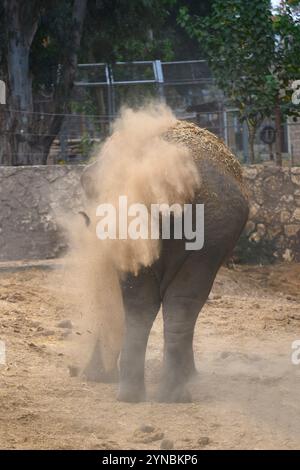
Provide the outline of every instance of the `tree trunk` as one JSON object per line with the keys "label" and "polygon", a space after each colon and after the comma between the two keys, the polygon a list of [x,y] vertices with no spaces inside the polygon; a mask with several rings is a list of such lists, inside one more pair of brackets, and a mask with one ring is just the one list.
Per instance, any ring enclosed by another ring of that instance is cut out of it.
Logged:
{"label": "tree trunk", "polygon": [[[93,98],[96,103],[96,114],[102,115],[106,115],[109,114],[108,110],[106,106],[104,94],[104,89],[103,87],[90,87],[90,92]],[[109,118],[105,121],[101,120],[100,118],[99,125],[99,129],[102,136],[106,136],[109,132],[109,128],[110,118]],[[90,50],[88,54],[88,56],[89,62],[94,63],[96,62],[96,59],[94,55],[92,50]],[[106,94],[108,90],[105,90]]]}
{"label": "tree trunk", "polygon": [[276,138],[275,145],[275,159],[276,163],[278,166],[282,166],[282,153],[281,151],[282,147],[281,122],[281,111],[280,106],[278,100],[277,101],[275,107],[274,113],[275,115]]}
{"label": "tree trunk", "polygon": [[271,142],[270,144],[268,144],[269,151],[269,155],[270,161],[274,161],[273,148],[273,146]]}
{"label": "tree trunk", "polygon": [[86,12],[87,0],[74,0],[72,17],[73,21],[72,35],[73,37],[73,48],[66,60],[61,65],[61,76],[54,92],[52,109],[54,114],[47,117],[48,125],[48,132],[49,136],[45,140],[45,147],[49,150],[54,139],[59,132],[63,121],[63,114],[69,112],[69,102],[71,95],[77,70],[77,56],[80,45],[84,20]]}
{"label": "tree trunk", "polygon": [[32,91],[32,79],[30,74],[29,57],[31,45],[38,26],[42,1],[36,0],[21,2],[17,0],[4,0],[6,22],[8,33],[8,43],[6,63],[7,71],[7,85],[8,91],[7,104],[0,112],[0,164],[9,165],[21,165],[46,164],[48,155],[52,142],[59,132],[63,119],[63,114],[68,112],[68,104],[77,68],[77,55],[80,44],[83,23],[85,16],[87,0],[74,0],[73,7],[72,50],[60,66],[61,72],[56,84],[52,99],[38,109],[34,102]]}
{"label": "tree trunk", "polygon": [[14,0],[5,0],[4,3],[6,24],[8,33],[7,54],[6,66],[7,68],[7,87],[8,91],[7,104],[2,111],[1,128],[1,136],[0,163],[13,165],[30,163],[31,155],[31,148],[28,141],[30,137],[31,113],[33,109],[32,88],[31,78],[29,72],[29,56],[31,44],[38,26],[39,16],[39,10],[37,1],[25,3]]}

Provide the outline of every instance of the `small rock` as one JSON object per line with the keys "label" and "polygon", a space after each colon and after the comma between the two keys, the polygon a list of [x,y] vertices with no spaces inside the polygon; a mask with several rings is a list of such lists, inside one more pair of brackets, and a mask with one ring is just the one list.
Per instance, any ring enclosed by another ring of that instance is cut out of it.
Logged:
{"label": "small rock", "polygon": [[55,335],[55,331],[50,329],[45,329],[39,333],[40,335],[45,336],[51,336]]}
{"label": "small rock", "polygon": [[300,320],[300,312],[293,312],[288,315],[289,317],[290,318],[294,320]]}
{"label": "small rock", "polygon": [[286,262],[290,262],[293,261],[294,256],[292,250],[290,249],[286,249],[284,253],[283,252],[282,257]]}
{"label": "small rock", "polygon": [[220,354],[220,358],[222,359],[226,359],[232,354],[228,351],[224,351]]}
{"label": "small rock", "polygon": [[[143,431],[142,432],[141,427],[134,432],[133,435],[134,442],[145,443],[145,444],[161,440],[164,438],[164,433],[157,428],[156,428],[152,426],[145,425],[147,426],[142,426],[143,429],[148,429],[146,430],[148,431]],[[148,430],[150,428],[152,428],[152,431]]]}
{"label": "small rock", "polygon": [[80,370],[78,366],[69,365],[71,366],[68,366],[69,372],[70,377],[76,377],[80,374],[79,373]]}
{"label": "small rock", "polygon": [[151,425],[144,424],[142,425],[141,425],[139,429],[141,432],[148,433],[153,432],[155,429],[155,427]]}
{"label": "small rock", "polygon": [[198,438],[198,443],[200,447],[202,447],[207,446],[210,442],[210,438],[206,436],[205,436]]}
{"label": "small rock", "polygon": [[71,321],[69,320],[63,320],[59,322],[58,322],[56,326],[60,328],[65,328],[72,329],[73,327],[73,325]]}
{"label": "small rock", "polygon": [[72,334],[72,331],[68,329],[64,330],[60,335],[60,339],[62,339],[62,340],[66,338]]}
{"label": "small rock", "polygon": [[210,301],[213,300],[217,300],[221,299],[221,295],[215,294],[211,292],[208,297],[209,302]]}
{"label": "small rock", "polygon": [[286,298],[287,300],[292,301],[297,301],[297,298],[293,296],[289,295],[287,295]]}
{"label": "small rock", "polygon": [[174,442],[172,440],[168,439],[164,439],[161,441],[160,448],[160,449],[165,450],[172,450],[174,447]]}
{"label": "small rock", "polygon": [[274,316],[274,319],[277,321],[283,321],[287,318],[286,314],[285,314],[281,312],[276,312]]}
{"label": "small rock", "polygon": [[15,292],[17,293],[10,294],[8,295],[6,300],[9,302],[14,303],[18,302],[19,301],[24,301],[25,299],[23,295],[19,293]]}
{"label": "small rock", "polygon": [[31,348],[35,349],[36,351],[43,352],[41,351],[46,348],[45,347],[44,345],[40,346],[39,346],[32,342],[28,343],[28,346]]}
{"label": "small rock", "polygon": [[249,235],[255,230],[256,226],[254,222],[252,221],[248,221],[246,225],[245,230],[247,234],[248,235]]}

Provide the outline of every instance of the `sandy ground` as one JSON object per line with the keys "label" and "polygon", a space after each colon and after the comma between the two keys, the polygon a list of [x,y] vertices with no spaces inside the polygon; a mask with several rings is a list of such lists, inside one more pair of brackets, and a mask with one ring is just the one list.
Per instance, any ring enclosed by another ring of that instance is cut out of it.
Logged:
{"label": "sandy ground", "polygon": [[162,348],[162,322],[159,316],[151,335],[147,358],[147,385],[149,401],[141,404],[123,404],[116,401],[116,385],[88,383],[78,377],[70,377],[68,370],[68,346],[77,335],[75,327],[71,330],[57,326],[60,321],[70,319],[72,307],[61,302],[59,289],[54,289],[53,284],[62,285],[64,273],[52,262],[46,267],[42,261],[37,267],[14,265],[0,265],[0,339],[6,343],[7,363],[0,366],[0,448],[23,449],[33,448],[68,449],[161,449],[163,438],[173,441],[175,449],[258,449],[267,448],[300,449],[300,366],[291,364],[292,342],[300,338],[300,265],[287,264],[270,267],[236,267],[232,269],[223,268],[219,274],[210,299],[203,310],[197,324],[195,346],[199,376],[190,386],[194,401],[189,404],[160,404],[155,402],[155,393],[160,371]]}

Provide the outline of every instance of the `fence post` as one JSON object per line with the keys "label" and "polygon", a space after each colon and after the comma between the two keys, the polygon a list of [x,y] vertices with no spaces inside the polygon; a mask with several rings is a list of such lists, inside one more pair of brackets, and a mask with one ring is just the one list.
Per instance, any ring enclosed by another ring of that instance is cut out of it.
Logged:
{"label": "fence post", "polygon": [[111,68],[108,64],[106,64],[105,69],[106,78],[107,86],[107,93],[108,113],[109,117],[108,115],[109,127],[111,131],[111,127],[115,112],[115,105],[114,101],[115,99],[113,87],[113,76]]}
{"label": "fence post", "polygon": [[243,153],[244,163],[248,163],[249,161],[249,156],[248,137],[248,130],[247,125],[245,120],[244,119],[243,124],[242,138],[243,148]]}
{"label": "fence post", "polygon": [[66,130],[64,129],[63,128],[60,132],[59,136],[60,148],[60,158],[65,162],[67,161],[67,157],[68,141],[66,134]]}
{"label": "fence post", "polygon": [[[228,146],[228,124],[227,113],[226,109],[224,110],[223,111],[223,119],[220,123],[223,128],[221,131],[223,133],[223,137],[226,145]],[[219,107],[220,113],[220,119],[221,117],[221,106]]]}
{"label": "fence post", "polygon": [[156,60],[153,62],[154,68],[153,66],[154,71],[155,79],[158,84],[158,89],[159,97],[161,101],[165,102],[164,87],[164,79],[162,65],[160,60]]}
{"label": "fence post", "polygon": [[0,105],[5,105],[6,103],[6,85],[4,81],[2,80],[0,80]]}

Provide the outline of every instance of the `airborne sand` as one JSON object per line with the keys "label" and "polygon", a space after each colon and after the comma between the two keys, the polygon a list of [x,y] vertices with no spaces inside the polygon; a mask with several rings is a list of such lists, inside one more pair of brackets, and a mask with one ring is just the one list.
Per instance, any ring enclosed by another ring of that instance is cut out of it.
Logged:
{"label": "airborne sand", "polygon": [[74,348],[74,358],[81,369],[92,353],[95,343],[100,340],[102,358],[107,369],[111,369],[117,359],[122,339],[124,317],[119,285],[119,275],[125,272],[137,273],[142,266],[149,266],[159,257],[160,241],[156,239],[115,239],[99,240],[96,236],[96,207],[100,204],[108,203],[118,208],[119,196],[127,196],[128,205],[138,203],[150,208],[150,204],[178,204],[179,208],[185,203],[191,202],[201,184],[201,178],[189,149],[183,144],[165,140],[164,134],[178,122],[169,108],[161,104],[154,104],[138,110],[124,109],[114,124],[112,134],[96,153],[94,165],[84,174],[82,179],[87,193],[94,196],[85,200],[84,210],[90,219],[91,223],[88,229],[81,218],[70,218],[67,213],[64,218],[69,234],[70,251],[66,261],[69,283],[75,287],[73,295],[76,295],[77,313],[81,318],[81,340]]}

